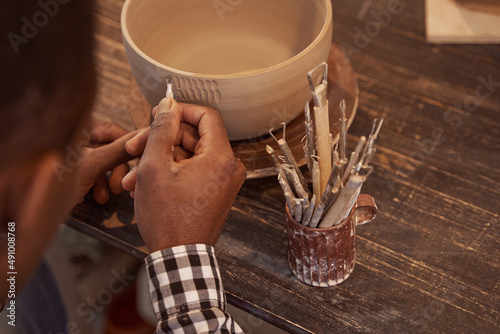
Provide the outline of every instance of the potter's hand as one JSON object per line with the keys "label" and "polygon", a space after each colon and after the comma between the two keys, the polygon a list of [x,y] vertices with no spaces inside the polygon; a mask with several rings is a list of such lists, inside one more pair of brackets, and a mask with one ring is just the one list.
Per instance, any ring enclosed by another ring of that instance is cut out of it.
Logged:
{"label": "potter's hand", "polygon": [[[130,133],[115,123],[98,120],[93,120],[93,125],[91,133],[90,143],[92,147],[84,148],[82,156],[79,171],[79,200],[82,201],[85,194],[91,190],[95,201],[100,204],[104,204],[109,200],[110,192],[117,195],[124,191],[120,182],[124,176],[129,172],[129,167],[126,162],[134,158],[126,152],[125,147],[126,142],[136,135],[138,131]],[[111,171],[109,179],[106,174]]]}
{"label": "potter's hand", "polygon": [[216,110],[195,105],[179,104],[174,99],[164,99],[153,111],[154,121],[149,130],[144,130],[126,145],[129,154],[138,155],[144,152],[138,166],[123,181],[124,188],[135,191],[135,209],[139,230],[150,252],[177,246],[197,243],[215,245],[220,236],[226,218],[233,202],[245,179],[246,172],[242,163],[234,157],[221,116]]}

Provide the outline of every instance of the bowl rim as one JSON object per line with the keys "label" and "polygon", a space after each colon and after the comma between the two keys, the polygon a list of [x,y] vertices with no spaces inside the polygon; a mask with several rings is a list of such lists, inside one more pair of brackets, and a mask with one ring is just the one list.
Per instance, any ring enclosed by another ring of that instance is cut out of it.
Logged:
{"label": "bowl rim", "polygon": [[150,63],[162,69],[177,75],[196,77],[208,79],[230,79],[248,77],[271,72],[294,62],[304,57],[312,49],[317,46],[327,33],[332,22],[332,5],[330,0],[321,0],[326,2],[326,18],[321,30],[314,40],[303,50],[292,57],[275,65],[257,70],[250,71],[237,74],[226,74],[222,75],[198,73],[181,70],[165,65],[155,60],[149,56],[138,47],[131,37],[129,32],[126,18],[131,1],[141,1],[139,0],[126,0],[123,6],[121,14],[121,27],[123,38],[134,51],[137,54]]}

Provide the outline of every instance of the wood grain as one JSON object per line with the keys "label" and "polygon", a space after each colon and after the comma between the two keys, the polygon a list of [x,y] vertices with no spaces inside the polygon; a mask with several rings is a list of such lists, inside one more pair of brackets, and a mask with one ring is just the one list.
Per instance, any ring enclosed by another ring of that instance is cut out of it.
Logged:
{"label": "wood grain", "polygon": [[[500,49],[499,45],[430,45],[425,42],[425,10],[423,1],[400,1],[400,14],[391,14],[388,26],[377,25],[373,14],[385,10],[392,1],[336,0],[334,4],[334,42],[346,52],[357,74],[360,91],[359,108],[348,137],[350,151],[354,148],[357,138],[368,133],[374,118],[381,116],[386,118],[378,143],[378,152],[374,159],[375,171],[362,190],[376,199],[380,214],[375,221],[358,229],[356,266],[351,277],[339,286],[326,289],[309,287],[296,279],[288,268],[283,195],[275,178],[247,180],[232,208],[222,237],[217,246],[217,253],[229,301],[234,304],[293,333],[500,333],[500,211]],[[100,0],[97,12],[97,55],[100,86],[95,111],[131,129],[127,98],[130,73],[121,41],[119,19],[121,0]],[[70,225],[139,258],[145,257],[145,250],[133,220],[133,201],[124,193],[102,208],[89,199],[73,211]],[[126,224],[122,228],[106,229],[102,223],[114,216]],[[360,31],[368,37],[361,45]],[[484,99],[475,94],[479,87],[480,94],[488,95]],[[492,82],[487,88],[484,80]]]}

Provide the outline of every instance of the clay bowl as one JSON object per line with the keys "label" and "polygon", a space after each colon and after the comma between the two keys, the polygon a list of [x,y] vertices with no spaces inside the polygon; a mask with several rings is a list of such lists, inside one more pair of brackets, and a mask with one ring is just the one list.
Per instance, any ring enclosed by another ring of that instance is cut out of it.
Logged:
{"label": "clay bowl", "polygon": [[[290,122],[302,111],[311,94],[306,74],[328,58],[332,34],[331,0],[254,0],[250,1],[162,0],[126,0],[122,13],[121,22],[125,48],[135,79],[149,103],[154,106],[165,96],[167,78],[172,77],[175,97],[178,101],[213,106],[221,111],[231,140],[241,140],[253,138],[267,133],[270,128],[279,128],[281,122]],[[317,72],[314,79],[319,82],[322,74]]]}

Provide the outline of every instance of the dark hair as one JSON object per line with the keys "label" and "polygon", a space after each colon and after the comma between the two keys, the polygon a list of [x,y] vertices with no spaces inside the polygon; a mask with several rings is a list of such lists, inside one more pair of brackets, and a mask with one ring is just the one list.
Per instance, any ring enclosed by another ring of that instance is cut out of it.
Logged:
{"label": "dark hair", "polygon": [[93,52],[93,1],[87,0],[17,0],[0,2],[0,39],[0,139],[2,143],[0,167],[12,158],[43,150],[66,147],[85,115],[89,110],[94,97],[95,83]]}

